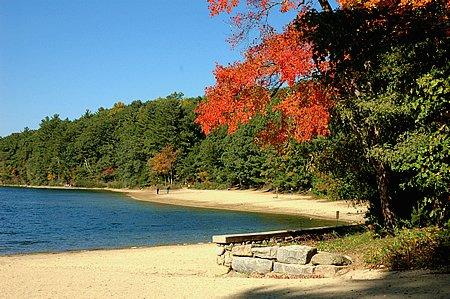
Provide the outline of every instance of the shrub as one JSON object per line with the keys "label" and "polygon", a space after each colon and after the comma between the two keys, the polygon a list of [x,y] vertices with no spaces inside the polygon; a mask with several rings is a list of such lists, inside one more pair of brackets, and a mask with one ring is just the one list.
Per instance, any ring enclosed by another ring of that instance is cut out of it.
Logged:
{"label": "shrub", "polygon": [[397,230],[395,236],[389,235],[380,238],[380,235],[370,231],[346,236],[318,242],[316,245],[319,250],[343,253],[351,256],[366,266],[373,267],[377,267],[384,266],[393,270],[422,269],[430,269],[449,270],[450,235],[448,227],[444,229],[436,227],[426,227],[428,228],[403,229]]}
{"label": "shrub", "polygon": [[449,229],[441,229],[432,227],[421,229],[404,229],[397,231],[396,236],[391,239],[391,241],[386,243],[379,254],[374,260],[385,265],[391,269],[397,270],[406,269],[431,269],[448,268],[449,265],[450,239]]}

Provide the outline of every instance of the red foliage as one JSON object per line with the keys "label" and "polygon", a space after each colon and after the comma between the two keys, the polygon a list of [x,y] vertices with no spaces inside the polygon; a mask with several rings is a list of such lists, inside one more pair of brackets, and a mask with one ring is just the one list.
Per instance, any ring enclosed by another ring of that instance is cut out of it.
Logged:
{"label": "red foliage", "polygon": [[329,110],[333,107],[332,92],[321,85],[312,81],[308,81],[300,84],[286,99],[279,104],[276,108],[282,112],[283,117],[286,121],[286,125],[288,134],[298,141],[307,141],[318,135],[325,135],[329,134],[328,124],[330,117]]}
{"label": "red foliage", "polygon": [[[389,7],[393,8],[412,7],[422,7],[427,5],[434,0],[338,0],[338,2],[342,8],[362,7],[370,9],[378,7]],[[252,8],[257,9],[258,13],[252,12],[253,18],[259,14],[257,13],[263,14],[273,7],[278,5],[281,12],[288,12],[286,11],[297,9],[308,1],[300,0],[283,0],[279,1],[267,0],[247,0],[246,2],[247,8]],[[223,12],[230,13],[240,4],[241,0],[207,0],[209,4],[209,9],[212,16],[219,14]]]}
{"label": "red foliage", "polygon": [[[299,141],[308,140],[318,135],[328,135],[329,112],[333,105],[333,91],[328,90],[317,81],[312,81],[312,74],[326,70],[330,67],[324,63],[317,65],[313,60],[312,48],[297,28],[302,25],[303,30],[314,30],[305,25],[302,17],[308,8],[303,0],[249,0],[245,1],[233,0],[208,0],[210,12],[212,16],[225,12],[229,14],[241,4],[246,7],[231,18],[240,31],[232,39],[233,43],[240,40],[248,30],[258,25],[261,32],[261,43],[248,49],[242,62],[237,62],[228,66],[217,66],[214,72],[216,80],[215,86],[206,88],[206,101],[200,104],[197,110],[198,116],[196,120],[206,134],[218,126],[227,125],[230,133],[235,131],[239,124],[246,123],[257,113],[266,113],[274,91],[279,87],[290,87],[286,95],[277,97],[281,102],[271,108],[282,116],[279,123],[270,123],[259,139],[271,143],[283,142],[291,137]],[[337,0],[345,10],[357,7],[369,9],[374,7],[387,6],[395,10],[404,8],[424,6],[433,0]],[[259,24],[265,20],[270,10],[278,5],[282,13],[291,10],[299,11],[295,24],[289,24],[281,34],[276,34],[268,24]],[[347,54],[344,59],[352,59]]]}
{"label": "red foliage", "polygon": [[398,9],[409,8],[414,7],[412,8],[422,7],[429,4],[434,0],[338,0],[338,2],[342,8],[347,9],[358,7],[369,9],[380,7],[389,7],[396,10]]}
{"label": "red foliage", "polygon": [[102,174],[105,175],[112,175],[114,172],[116,170],[112,167],[108,167],[104,169],[103,168]]}
{"label": "red foliage", "polygon": [[171,145],[166,145],[161,151],[153,156],[148,162],[148,163],[152,170],[156,172],[158,174],[169,174],[172,170],[174,168],[178,153]]}
{"label": "red foliage", "polygon": [[208,0],[210,13],[213,16],[225,11],[229,13],[239,4],[239,0]]}
{"label": "red foliage", "polygon": [[[274,91],[281,86],[289,86],[288,94],[277,98],[282,101],[272,109],[281,113],[280,123],[270,123],[259,138],[271,143],[282,142],[291,137],[299,141],[308,140],[318,135],[328,135],[329,111],[333,105],[333,92],[312,79],[312,73],[327,70],[329,66],[325,64],[317,65],[313,60],[312,48],[297,28],[302,25],[303,30],[315,30],[303,24],[303,15],[308,8],[303,0],[246,0],[245,9],[231,17],[233,24],[239,28],[238,34],[232,38],[232,43],[237,42],[251,29],[258,25],[261,31],[262,43],[247,50],[244,61],[235,63],[226,67],[218,65],[215,70],[216,85],[206,88],[207,101],[201,103],[197,110],[198,116],[196,120],[206,134],[218,126],[227,125],[230,133],[235,131],[240,123],[246,123],[257,113],[266,113]],[[369,9],[382,6],[397,10],[404,8],[424,6],[433,0],[337,0],[345,10],[355,7]],[[275,34],[273,29],[267,24],[259,24],[265,20],[270,10],[278,5],[282,13],[293,9],[299,12],[295,23],[288,25],[281,34]],[[244,2],[237,0],[208,0],[210,12],[212,16],[225,12],[229,14]],[[327,6],[327,0],[319,1],[322,6]],[[344,59],[352,59],[347,54]]]}
{"label": "red foliage", "polygon": [[[289,86],[290,92],[273,109],[280,112],[282,117],[280,124],[270,126],[270,134],[265,134],[269,142],[278,142],[284,141],[290,136],[300,141],[308,140],[317,135],[324,135],[328,133],[329,110],[332,105],[330,94],[318,84],[310,81],[313,72],[317,72],[327,66],[314,64],[311,46],[293,24],[289,24],[282,34],[271,34],[263,37],[262,43],[247,50],[244,61],[235,63],[225,67],[218,65],[214,71],[216,82],[214,86],[206,88],[207,101],[201,103],[197,110],[198,115],[196,121],[207,135],[218,126],[227,125],[230,134],[237,129],[239,124],[246,123],[257,113],[265,114],[271,99],[273,91],[282,86]],[[266,5],[272,1],[253,1],[262,5]],[[288,9],[294,1],[285,1]],[[302,18],[303,13],[299,12],[298,21]],[[218,8],[224,9],[229,6],[222,5]]]}
{"label": "red foliage", "polygon": [[[290,11],[288,10],[296,9],[306,1],[300,0],[283,0],[279,1],[265,0],[247,0],[246,3],[247,7],[256,9],[260,11],[266,11],[275,6],[278,5],[280,6],[280,11],[285,12]],[[207,0],[209,4],[209,9],[212,16],[219,14],[223,12],[229,13],[240,4],[241,0]]]}

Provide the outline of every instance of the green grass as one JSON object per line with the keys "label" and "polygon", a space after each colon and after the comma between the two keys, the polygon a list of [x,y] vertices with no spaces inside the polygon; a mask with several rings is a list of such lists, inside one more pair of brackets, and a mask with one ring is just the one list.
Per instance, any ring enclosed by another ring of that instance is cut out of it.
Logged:
{"label": "green grass", "polygon": [[395,236],[389,236],[381,238],[372,232],[367,232],[349,235],[338,238],[315,242],[315,246],[322,251],[337,252],[351,256],[357,265],[362,265],[368,267],[379,267],[383,266],[393,270],[406,269],[442,269],[448,271],[449,267],[450,245],[449,230],[435,227],[429,227],[427,228],[403,229],[396,231]]}

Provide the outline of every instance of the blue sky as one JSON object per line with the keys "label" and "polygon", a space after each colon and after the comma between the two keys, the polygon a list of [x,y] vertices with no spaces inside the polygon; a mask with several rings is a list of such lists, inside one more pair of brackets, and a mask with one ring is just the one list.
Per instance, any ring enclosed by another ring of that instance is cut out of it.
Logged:
{"label": "blue sky", "polygon": [[[225,40],[231,32],[226,17],[210,18],[206,0],[144,0],[140,1],[124,0],[62,0],[44,1],[0,0],[0,136],[21,131],[24,127],[37,128],[44,117],[59,114],[61,118],[77,119],[88,109],[95,112],[99,107],[109,108],[117,101],[128,103],[137,99],[146,100],[168,95],[175,91],[183,92],[187,96],[202,96],[206,86],[214,84],[212,72],[216,63],[225,64],[240,59],[240,50],[232,50]],[[275,24],[285,24],[286,18],[274,17]]]}

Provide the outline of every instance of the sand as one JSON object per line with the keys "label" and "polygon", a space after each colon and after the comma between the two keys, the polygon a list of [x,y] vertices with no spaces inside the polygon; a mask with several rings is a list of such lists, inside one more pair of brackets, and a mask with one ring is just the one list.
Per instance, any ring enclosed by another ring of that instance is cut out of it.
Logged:
{"label": "sand", "polygon": [[302,296],[308,298],[359,298],[378,297],[447,298],[450,294],[450,274],[435,274],[428,272],[403,272],[399,273],[364,270],[355,271],[338,278],[304,279],[278,279],[223,276],[224,269],[215,264],[215,244],[200,244],[198,245],[172,246],[115,250],[106,250],[50,254],[38,254],[0,257],[0,298],[9,298],[164,298],[285,298]]}
{"label": "sand", "polygon": [[124,192],[131,197],[138,200],[177,205],[208,208],[256,212],[309,216],[315,218],[332,219],[336,219],[336,211],[339,211],[339,219],[351,223],[359,223],[363,222],[367,207],[363,204],[356,205],[352,202],[340,201],[332,201],[324,199],[317,199],[307,195],[291,194],[281,194],[277,195],[270,192],[247,190],[198,190],[186,189],[172,190],[167,194],[165,189],[161,190],[159,196],[154,189],[140,190],[135,190],[109,189],[112,191]]}

